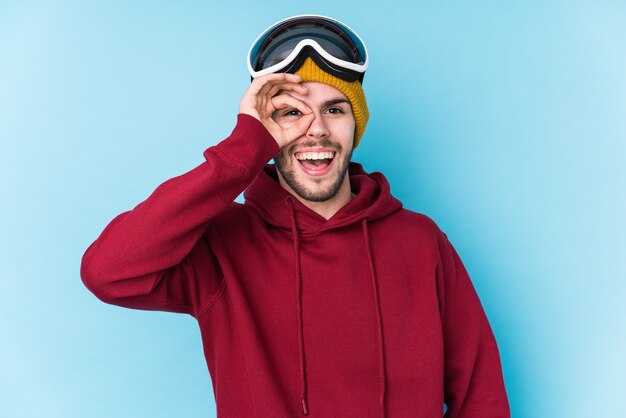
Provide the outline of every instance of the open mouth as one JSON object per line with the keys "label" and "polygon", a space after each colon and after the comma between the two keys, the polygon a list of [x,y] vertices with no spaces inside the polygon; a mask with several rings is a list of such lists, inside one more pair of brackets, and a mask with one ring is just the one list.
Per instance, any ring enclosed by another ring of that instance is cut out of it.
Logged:
{"label": "open mouth", "polygon": [[299,164],[305,173],[315,176],[326,174],[329,170],[335,157],[335,151],[301,151],[294,154],[295,158],[298,160]]}

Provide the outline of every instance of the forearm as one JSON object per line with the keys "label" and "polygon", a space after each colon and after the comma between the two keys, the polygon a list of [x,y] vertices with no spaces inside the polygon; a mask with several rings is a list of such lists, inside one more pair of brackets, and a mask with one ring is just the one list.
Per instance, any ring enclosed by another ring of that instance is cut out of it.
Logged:
{"label": "forearm", "polygon": [[130,211],[121,214],[114,218],[84,254],[81,267],[81,275],[86,286],[100,297],[105,298],[119,297],[128,292],[147,292],[153,286],[156,275],[178,264],[187,256],[201,236],[210,220],[225,209],[247,186],[267,162],[278,153],[279,149],[275,141],[259,121],[249,116],[240,114],[235,128],[230,136],[215,146],[208,148],[204,153],[205,161],[191,171],[164,182],[144,201]]}

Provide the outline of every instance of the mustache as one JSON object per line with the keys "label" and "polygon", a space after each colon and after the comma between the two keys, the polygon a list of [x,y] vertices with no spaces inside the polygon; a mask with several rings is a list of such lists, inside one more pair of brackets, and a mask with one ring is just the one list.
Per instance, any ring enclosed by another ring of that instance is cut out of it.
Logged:
{"label": "mustache", "polygon": [[319,140],[308,140],[297,144],[293,144],[287,148],[287,152],[292,153],[296,148],[301,149],[311,148],[318,147],[331,148],[339,152],[343,148],[340,144],[332,142],[331,140],[324,138]]}

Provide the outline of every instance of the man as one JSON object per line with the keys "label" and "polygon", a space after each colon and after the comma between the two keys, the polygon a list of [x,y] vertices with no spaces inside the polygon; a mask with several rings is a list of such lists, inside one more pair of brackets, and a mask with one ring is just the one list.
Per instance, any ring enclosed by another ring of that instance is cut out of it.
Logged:
{"label": "man", "polygon": [[[198,319],[219,417],[441,417],[446,403],[446,417],[509,417],[509,411],[495,339],[464,266],[445,235],[429,217],[406,210],[390,193],[388,183],[381,173],[367,173],[350,159],[363,134],[369,116],[361,84],[367,64],[367,50],[357,34],[341,22],[321,16],[309,15],[290,18],[273,25],[254,42],[247,60],[253,81],[241,100],[237,124],[230,136],[204,152],[206,161],[191,171],[162,183],[143,203],[113,219],[84,255],[80,273],[86,286],[105,302],[132,308],[187,313]],[[244,190],[245,204],[232,202]]]}

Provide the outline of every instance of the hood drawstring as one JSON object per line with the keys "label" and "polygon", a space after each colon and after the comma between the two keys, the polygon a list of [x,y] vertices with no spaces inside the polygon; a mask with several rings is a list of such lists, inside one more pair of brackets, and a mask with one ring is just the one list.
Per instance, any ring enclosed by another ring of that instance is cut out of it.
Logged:
{"label": "hood drawstring", "polygon": [[304,415],[308,415],[308,408],[306,390],[306,369],[304,355],[304,344],[302,318],[302,308],[301,304],[302,294],[301,288],[302,284],[299,249],[299,243],[296,220],[295,218],[294,199],[292,196],[288,196],[285,200],[289,207],[290,211],[291,228],[293,240],[295,265],[296,285],[296,297],[298,333],[300,374],[301,382],[301,401],[303,413]]}
{"label": "hood drawstring", "polygon": [[384,352],[384,348],[382,326],[382,320],[380,306],[380,302],[378,293],[376,276],[373,261],[372,253],[367,224],[367,218],[362,219],[362,227],[368,259],[375,305],[377,316],[378,344],[379,364],[380,393],[379,397],[381,418],[385,418],[385,373]]}
{"label": "hood drawstring", "polygon": [[[301,273],[299,241],[294,206],[294,197],[288,196],[285,200],[289,208],[289,213],[290,217],[293,242],[295,266],[296,292],[297,320],[299,351],[299,357],[301,388],[301,403],[303,414],[308,415],[309,413],[307,400],[306,371],[306,366],[304,354],[303,319],[302,318],[302,277]],[[385,418],[385,374],[384,349],[381,312],[377,284],[366,217],[361,222],[369,268],[377,318],[379,380],[380,390],[379,401],[381,418]]]}

